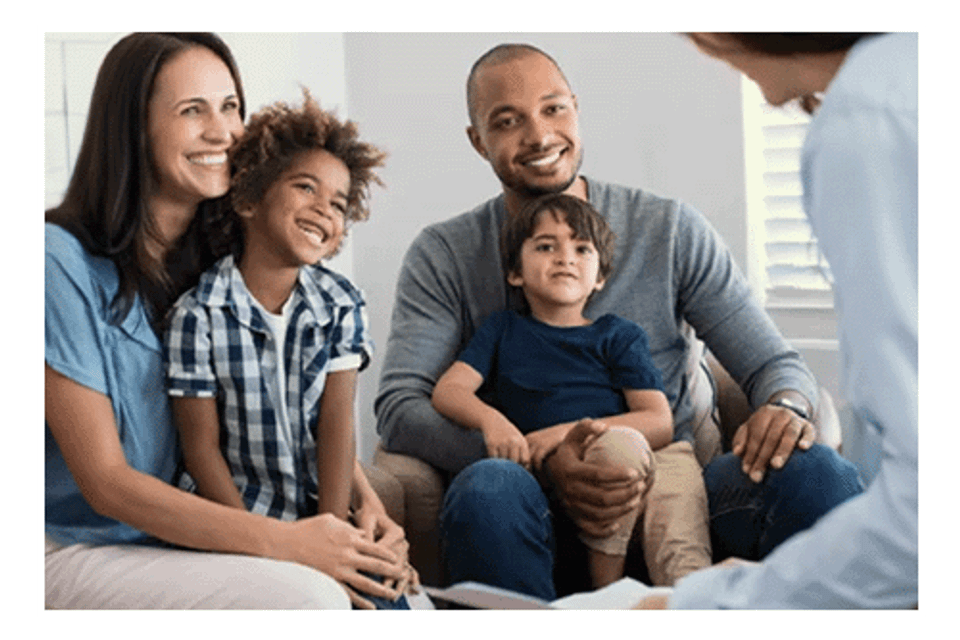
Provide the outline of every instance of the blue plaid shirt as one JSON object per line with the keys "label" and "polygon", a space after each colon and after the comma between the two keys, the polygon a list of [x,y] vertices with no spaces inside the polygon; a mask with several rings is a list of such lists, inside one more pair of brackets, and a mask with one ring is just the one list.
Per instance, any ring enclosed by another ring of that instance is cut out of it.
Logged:
{"label": "blue plaid shirt", "polygon": [[[197,286],[178,300],[172,312],[163,349],[170,397],[216,397],[221,424],[221,449],[246,506],[252,512],[288,520],[316,514],[317,468],[315,433],[319,411],[319,403],[331,361],[352,354],[361,356],[361,370],[368,364],[372,347],[362,295],[346,278],[320,266],[302,266],[293,295],[291,315],[281,353],[257,305],[245,285],[231,255],[227,256],[202,275]],[[286,401],[292,438],[285,437],[278,423],[279,392],[276,371],[281,356],[286,374]],[[193,481],[187,478],[180,486],[191,487]]]}

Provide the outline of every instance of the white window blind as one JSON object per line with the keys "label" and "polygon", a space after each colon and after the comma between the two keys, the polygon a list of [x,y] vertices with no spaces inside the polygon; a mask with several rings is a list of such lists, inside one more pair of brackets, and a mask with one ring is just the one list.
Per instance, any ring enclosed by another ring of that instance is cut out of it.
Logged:
{"label": "white window blind", "polygon": [[743,99],[750,265],[748,273],[755,293],[768,308],[830,308],[833,302],[832,279],[828,265],[819,248],[802,207],[802,188],[800,178],[800,156],[806,128],[811,117],[794,104],[783,107],[772,107],[765,102],[757,85],[745,78],[742,85]]}
{"label": "white window blind", "polygon": [[45,209],[58,205],[62,201],[81,142],[93,87],[99,67],[108,50],[124,34],[118,33],[61,33],[47,32],[45,36],[44,80],[45,84],[44,103],[45,129]]}

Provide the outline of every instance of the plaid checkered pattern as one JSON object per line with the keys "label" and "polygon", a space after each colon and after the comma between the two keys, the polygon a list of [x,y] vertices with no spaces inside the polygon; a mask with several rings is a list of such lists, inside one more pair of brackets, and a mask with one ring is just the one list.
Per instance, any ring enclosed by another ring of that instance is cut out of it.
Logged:
{"label": "plaid checkered pattern", "polygon": [[[202,276],[196,288],[185,294],[174,306],[164,345],[169,395],[185,397],[216,397],[221,424],[221,449],[244,501],[250,511],[286,520],[316,514],[317,472],[315,435],[320,399],[331,360],[352,354],[361,355],[361,369],[367,366],[372,348],[362,294],[344,277],[320,266],[301,267],[292,305],[292,314],[281,353],[231,257],[227,256]],[[282,436],[275,409],[280,406],[276,367],[281,356],[285,364],[288,409],[292,441]],[[180,486],[193,486],[189,477]]]}

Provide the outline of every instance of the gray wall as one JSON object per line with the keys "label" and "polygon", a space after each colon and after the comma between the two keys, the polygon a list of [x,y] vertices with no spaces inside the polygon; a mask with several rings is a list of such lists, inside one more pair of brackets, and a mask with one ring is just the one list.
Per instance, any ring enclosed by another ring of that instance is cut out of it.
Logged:
{"label": "gray wall", "polygon": [[390,153],[383,175],[387,188],[374,191],[371,220],[352,229],[355,281],[367,295],[374,339],[379,347],[372,364],[359,378],[360,454],[368,458],[376,442],[373,403],[388,332],[397,274],[403,254],[420,228],[469,209],[499,192],[499,183],[488,166],[471,147],[465,133],[467,122],[463,83],[474,60],[490,47],[503,42],[529,42],[551,54],[559,62],[579,99],[581,134],[585,151],[583,172],[596,178],[647,189],[659,195],[683,199],[701,210],[720,232],[740,265],[746,264],[746,228],[741,100],[739,77],[696,52],[690,44],[677,34],[609,33],[575,34],[431,33],[425,34],[350,33],[343,35],[349,117],[359,123],[362,136],[385,147]]}

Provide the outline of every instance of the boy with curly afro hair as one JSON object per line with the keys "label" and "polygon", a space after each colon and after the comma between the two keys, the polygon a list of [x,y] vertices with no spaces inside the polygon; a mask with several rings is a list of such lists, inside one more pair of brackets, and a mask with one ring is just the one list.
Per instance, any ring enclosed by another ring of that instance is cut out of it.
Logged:
{"label": "boy with curly afro hair", "polygon": [[[349,222],[365,221],[369,216],[368,198],[371,183],[384,185],[374,169],[383,165],[386,154],[375,146],[359,140],[357,126],[353,121],[341,122],[330,112],[323,110],[304,88],[304,104],[298,109],[282,101],[263,108],[251,117],[243,136],[231,150],[231,200],[235,211],[241,213],[249,210],[262,200],[268,189],[282,172],[289,167],[296,156],[306,151],[321,149],[338,158],[348,170],[350,181],[346,202],[348,208],[344,217]],[[228,225],[227,233],[230,237],[233,253],[241,256],[244,245],[244,234],[238,218],[234,217],[234,225]]]}
{"label": "boy with curly afro hair", "polygon": [[181,440],[185,470],[181,485],[217,502],[289,521],[326,512],[353,524],[373,567],[380,562],[401,563],[405,578],[395,583],[353,571],[337,577],[357,607],[407,608],[403,592],[419,578],[406,561],[407,545],[402,528],[390,519],[355,457],[354,406],[357,372],[368,364],[372,350],[363,296],[346,278],[319,264],[339,251],[348,223],[367,219],[370,183],[382,184],[374,169],[382,165],[385,153],[358,138],[357,126],[323,110],[305,89],[303,105],[298,108],[278,102],[257,112],[230,155],[232,168],[231,197],[235,213],[227,232],[233,252],[219,260],[175,306],[168,324],[164,351],[172,405]]}

